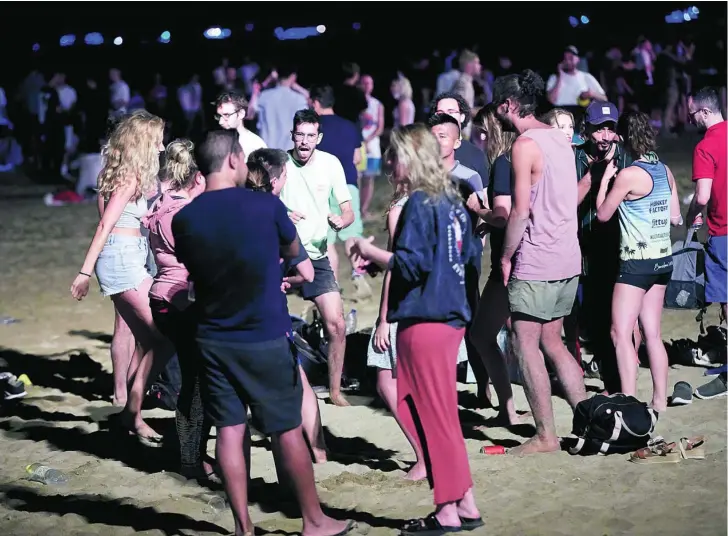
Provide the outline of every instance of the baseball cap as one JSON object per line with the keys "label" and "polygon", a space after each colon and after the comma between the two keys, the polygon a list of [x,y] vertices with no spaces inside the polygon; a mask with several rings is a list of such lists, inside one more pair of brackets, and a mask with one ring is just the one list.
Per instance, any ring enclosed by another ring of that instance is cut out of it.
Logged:
{"label": "baseball cap", "polygon": [[564,53],[565,52],[569,52],[575,55],[575,56],[579,56],[579,52],[576,46],[572,45],[565,47]]}
{"label": "baseball cap", "polygon": [[594,101],[586,108],[585,120],[587,124],[598,125],[607,122],[612,122],[617,123],[619,115],[617,107],[610,102],[600,102]]}

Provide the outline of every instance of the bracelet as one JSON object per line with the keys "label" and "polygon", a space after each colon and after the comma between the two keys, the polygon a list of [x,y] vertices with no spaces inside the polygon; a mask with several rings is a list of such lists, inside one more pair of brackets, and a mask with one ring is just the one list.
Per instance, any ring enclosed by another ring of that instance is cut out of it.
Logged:
{"label": "bracelet", "polygon": [[82,271],[79,271],[79,275],[83,275],[90,278],[91,276],[91,274],[86,273]]}

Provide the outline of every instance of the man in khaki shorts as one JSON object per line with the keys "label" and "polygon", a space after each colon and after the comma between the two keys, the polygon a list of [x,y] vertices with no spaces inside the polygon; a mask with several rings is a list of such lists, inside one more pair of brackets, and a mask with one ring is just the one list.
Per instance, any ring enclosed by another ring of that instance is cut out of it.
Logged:
{"label": "man in khaki shorts", "polygon": [[514,339],[513,347],[519,360],[525,391],[536,425],[536,435],[511,452],[517,455],[560,450],[560,445],[554,424],[550,381],[540,349],[553,366],[568,401],[573,408],[586,397],[581,369],[562,342],[561,335],[564,317],[570,314],[576,294],[581,267],[581,255],[577,235],[577,214],[578,196],[575,163],[570,145],[563,134],[534,118],[537,102],[544,92],[544,81],[532,71],[527,70],[519,75],[509,75],[497,79],[494,84],[494,100],[499,118],[505,127],[520,134],[512,147],[512,163],[514,174],[511,211],[506,229],[501,264],[504,282],[507,286]]}

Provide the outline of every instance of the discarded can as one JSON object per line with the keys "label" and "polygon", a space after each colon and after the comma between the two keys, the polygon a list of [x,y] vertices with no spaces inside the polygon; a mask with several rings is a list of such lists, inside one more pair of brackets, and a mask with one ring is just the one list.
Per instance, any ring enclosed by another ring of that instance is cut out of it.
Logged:
{"label": "discarded can", "polygon": [[487,446],[482,446],[480,453],[487,455],[502,455],[506,453],[505,448],[500,445],[491,445]]}

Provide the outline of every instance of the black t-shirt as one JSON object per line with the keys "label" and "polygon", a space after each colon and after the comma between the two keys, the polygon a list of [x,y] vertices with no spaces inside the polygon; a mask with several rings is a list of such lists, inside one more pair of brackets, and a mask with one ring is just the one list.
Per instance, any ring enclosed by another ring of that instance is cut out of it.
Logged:
{"label": "black t-shirt", "polygon": [[241,342],[263,342],[283,337],[291,328],[286,299],[281,290],[280,247],[292,244],[297,238],[296,230],[287,213],[287,209],[278,198],[268,193],[256,192],[242,188],[229,188],[203,193],[179,211],[173,218],[172,225],[177,258],[184,264],[195,287],[197,325],[197,338]]}
{"label": "black t-shirt", "polygon": [[462,165],[475,171],[479,174],[483,182],[483,187],[487,189],[489,182],[489,165],[485,153],[468,140],[463,139],[460,147],[455,150],[455,157]]}
{"label": "black t-shirt", "polygon": [[[512,192],[512,167],[509,155],[505,154],[496,159],[491,168],[491,186],[488,190],[488,198],[491,209],[493,206],[494,198],[500,196],[511,196]],[[500,263],[504,243],[505,233],[505,228],[498,228],[492,227],[490,234],[491,255],[492,273],[501,274]]]}
{"label": "black t-shirt", "polygon": [[335,97],[334,110],[337,115],[358,125],[360,114],[367,109],[367,103],[365,94],[358,87],[342,84],[335,89]]}

